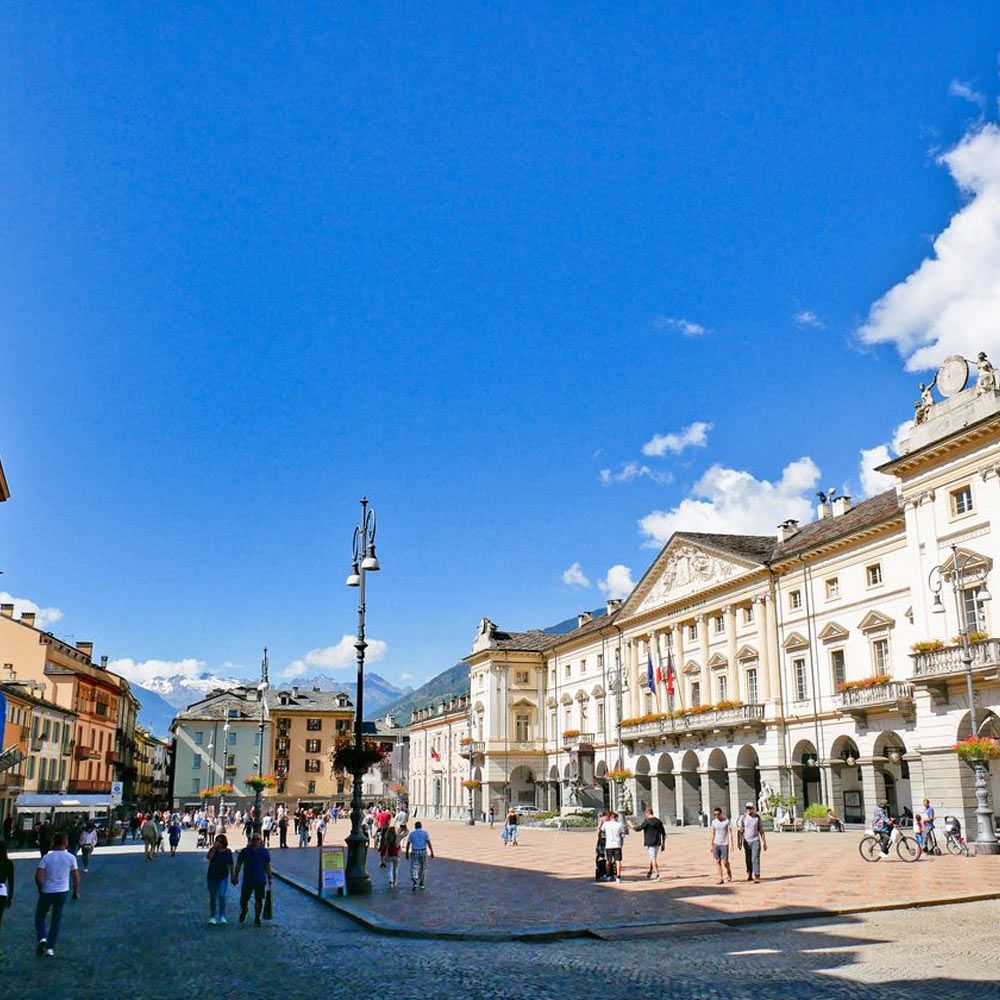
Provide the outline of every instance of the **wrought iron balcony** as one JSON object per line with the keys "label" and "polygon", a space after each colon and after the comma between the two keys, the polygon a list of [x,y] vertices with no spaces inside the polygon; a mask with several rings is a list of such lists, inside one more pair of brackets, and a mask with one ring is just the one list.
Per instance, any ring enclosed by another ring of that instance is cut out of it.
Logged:
{"label": "wrought iron balcony", "polygon": [[914,709],[914,689],[912,684],[895,681],[886,681],[878,684],[848,688],[838,694],[839,710],[863,724],[867,722],[869,713],[878,712],[898,711],[910,716]]}
{"label": "wrought iron balcony", "polygon": [[120,763],[120,754],[116,751],[110,750],[106,751],[105,758],[106,762],[114,764]]}
{"label": "wrought iron balcony", "polygon": [[68,791],[71,793],[99,793],[110,792],[111,788],[110,782],[96,780],[71,780],[68,785]]}
{"label": "wrought iron balcony", "polygon": [[[948,700],[947,684],[965,676],[965,665],[962,661],[962,650],[960,646],[948,646],[940,649],[928,650],[910,654],[913,661],[912,680],[914,684],[931,690],[937,702],[943,703]],[[981,642],[971,643],[970,650],[972,661],[971,667],[975,680],[996,679],[1000,674],[1000,639],[992,638]]]}
{"label": "wrought iron balcony", "polygon": [[622,739],[626,742],[648,737],[677,737],[702,734],[718,730],[731,730],[763,727],[765,706],[761,704],[746,704],[727,708],[716,709],[673,717],[669,716],[622,726]]}
{"label": "wrought iron balcony", "polygon": [[77,760],[85,761],[97,756],[98,756],[98,752],[94,748],[87,746],[78,746],[75,752],[75,756]]}
{"label": "wrought iron balcony", "polygon": [[592,748],[595,741],[595,733],[590,733],[581,732],[576,734],[568,736],[564,734],[562,740],[564,749],[582,749],[586,747]]}

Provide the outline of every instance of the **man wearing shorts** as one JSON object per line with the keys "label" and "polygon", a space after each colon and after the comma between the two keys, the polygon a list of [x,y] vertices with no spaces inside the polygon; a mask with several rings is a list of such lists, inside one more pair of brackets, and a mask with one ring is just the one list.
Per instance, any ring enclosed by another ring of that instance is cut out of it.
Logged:
{"label": "man wearing shorts", "polygon": [[723,867],[725,871],[725,881],[733,881],[729,859],[729,855],[732,844],[732,832],[730,819],[724,818],[722,808],[716,808],[713,812],[710,837],[710,850],[717,866],[718,884],[724,884]]}
{"label": "man wearing shorts", "polygon": [[605,820],[601,828],[605,837],[605,851],[608,879],[621,883],[622,846],[624,829],[617,812],[611,812],[610,818]]}
{"label": "man wearing shorts", "polygon": [[660,819],[655,816],[653,809],[650,807],[645,810],[645,817],[639,824],[632,827],[638,832],[642,830],[644,846],[647,852],[649,863],[649,867],[646,878],[659,881],[661,877],[658,864],[658,854],[665,848],[666,832],[664,825]]}

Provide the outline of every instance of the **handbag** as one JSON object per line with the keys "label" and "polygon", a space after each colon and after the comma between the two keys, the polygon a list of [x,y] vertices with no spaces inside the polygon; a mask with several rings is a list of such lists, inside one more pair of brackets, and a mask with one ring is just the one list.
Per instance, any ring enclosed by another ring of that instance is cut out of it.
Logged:
{"label": "handbag", "polygon": [[268,885],[265,894],[262,915],[263,919],[269,920],[273,919],[273,894],[271,885]]}

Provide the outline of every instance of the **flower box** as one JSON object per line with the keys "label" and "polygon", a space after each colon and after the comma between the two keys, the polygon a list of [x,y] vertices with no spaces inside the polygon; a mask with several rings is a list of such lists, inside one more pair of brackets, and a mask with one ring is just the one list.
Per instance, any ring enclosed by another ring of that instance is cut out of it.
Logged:
{"label": "flower box", "polygon": [[954,749],[960,758],[967,763],[971,764],[980,761],[986,761],[1000,758],[1000,741],[991,737],[981,737],[972,736],[954,745]]}

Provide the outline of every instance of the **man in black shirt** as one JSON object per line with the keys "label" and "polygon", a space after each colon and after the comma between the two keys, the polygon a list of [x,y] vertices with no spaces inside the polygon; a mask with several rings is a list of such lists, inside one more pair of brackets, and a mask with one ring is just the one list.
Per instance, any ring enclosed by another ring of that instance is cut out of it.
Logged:
{"label": "man in black shirt", "polygon": [[658,862],[658,854],[665,848],[666,832],[664,825],[661,820],[654,815],[653,809],[650,807],[646,809],[644,819],[637,825],[633,825],[634,830],[643,832],[643,842],[646,849],[649,861],[649,867],[646,878],[660,880],[660,872]]}

